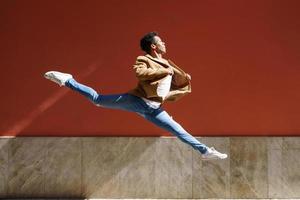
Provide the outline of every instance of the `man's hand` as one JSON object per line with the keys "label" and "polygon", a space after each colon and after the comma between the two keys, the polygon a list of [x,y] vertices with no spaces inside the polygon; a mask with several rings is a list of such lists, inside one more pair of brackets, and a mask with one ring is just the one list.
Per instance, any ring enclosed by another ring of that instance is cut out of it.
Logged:
{"label": "man's hand", "polygon": [[191,81],[191,75],[190,74],[186,74],[186,75],[189,81],[190,79]]}

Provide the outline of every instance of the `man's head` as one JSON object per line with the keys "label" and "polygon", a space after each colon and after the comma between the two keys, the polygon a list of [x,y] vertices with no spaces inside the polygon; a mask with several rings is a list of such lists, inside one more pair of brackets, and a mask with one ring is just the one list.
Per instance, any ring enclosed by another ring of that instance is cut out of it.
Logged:
{"label": "man's head", "polygon": [[149,32],[151,33],[147,33],[140,41],[140,46],[142,50],[149,54],[151,54],[151,52],[156,51],[158,53],[162,54],[166,53],[166,49],[165,44],[158,35],[158,33],[154,32]]}

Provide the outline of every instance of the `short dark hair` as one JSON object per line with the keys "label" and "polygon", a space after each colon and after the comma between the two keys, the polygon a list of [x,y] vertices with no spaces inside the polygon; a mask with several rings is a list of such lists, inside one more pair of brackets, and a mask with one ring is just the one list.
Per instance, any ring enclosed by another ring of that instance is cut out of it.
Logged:
{"label": "short dark hair", "polygon": [[154,44],[155,42],[154,37],[159,35],[158,34],[157,32],[151,32],[147,33],[145,36],[144,35],[140,41],[140,45],[141,49],[147,53],[150,53],[151,49],[151,44]]}

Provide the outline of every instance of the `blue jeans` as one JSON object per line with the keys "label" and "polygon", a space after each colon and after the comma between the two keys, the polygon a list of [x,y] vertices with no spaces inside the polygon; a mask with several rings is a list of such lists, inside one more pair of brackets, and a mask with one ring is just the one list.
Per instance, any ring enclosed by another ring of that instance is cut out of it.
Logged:
{"label": "blue jeans", "polygon": [[168,115],[168,113],[161,108],[156,109],[152,108],[145,103],[142,99],[136,96],[127,93],[114,95],[103,95],[99,94],[93,89],[77,82],[73,79],[69,79],[64,85],[73,90],[78,92],[89,99],[93,103],[98,106],[106,108],[119,109],[134,112],[142,116],[146,119],[176,136],[182,141],[190,145],[201,153],[205,153],[207,150],[207,146],[201,143],[195,138],[186,131],[184,130],[182,126],[172,119],[172,117]]}

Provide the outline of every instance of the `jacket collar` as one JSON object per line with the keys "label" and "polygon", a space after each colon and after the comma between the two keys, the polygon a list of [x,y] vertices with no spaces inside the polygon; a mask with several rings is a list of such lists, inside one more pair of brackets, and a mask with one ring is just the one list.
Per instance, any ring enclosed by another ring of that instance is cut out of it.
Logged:
{"label": "jacket collar", "polygon": [[158,64],[170,66],[170,64],[165,62],[163,62],[160,60],[151,56],[150,54],[146,54],[145,56],[150,59],[154,61],[160,63]]}

